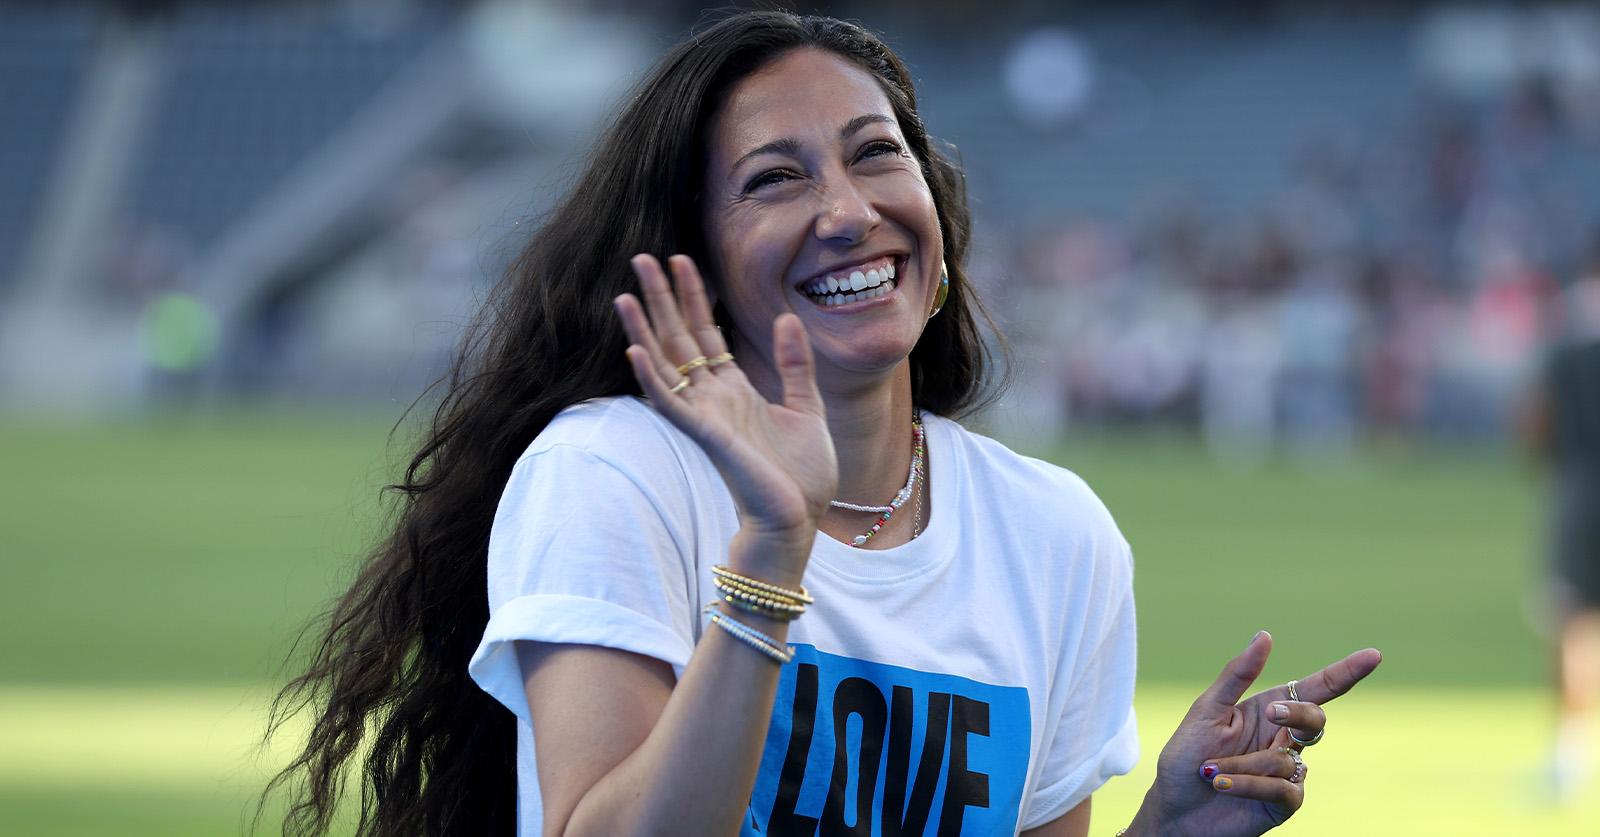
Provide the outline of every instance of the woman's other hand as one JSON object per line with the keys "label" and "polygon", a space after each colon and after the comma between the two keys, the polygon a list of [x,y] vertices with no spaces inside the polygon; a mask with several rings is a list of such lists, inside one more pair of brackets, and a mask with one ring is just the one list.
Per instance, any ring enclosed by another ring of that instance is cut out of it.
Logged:
{"label": "woman's other hand", "polygon": [[752,386],[735,361],[702,361],[724,356],[729,349],[714,321],[702,278],[692,259],[681,254],[668,259],[674,279],[670,282],[655,257],[642,253],[631,260],[644,296],[644,306],[632,293],[617,297],[614,304],[632,344],[626,352],[636,378],[656,410],[696,441],[716,465],[739,507],[742,525],[738,537],[746,548],[735,553],[772,557],[774,565],[751,568],[776,583],[797,584],[821,517],[835,493],[838,478],[837,463],[815,377],[812,354],[803,325],[792,313],[775,320],[773,356],[782,386],[782,403],[770,403]]}
{"label": "woman's other hand", "polygon": [[1256,836],[1280,824],[1297,811],[1304,800],[1304,785],[1308,768],[1300,768],[1296,757],[1302,748],[1290,736],[1291,732],[1302,741],[1314,741],[1323,730],[1327,720],[1322,705],[1347,692],[1377,667],[1382,656],[1375,648],[1358,651],[1297,682],[1298,701],[1290,700],[1287,686],[1276,686],[1240,702],[1240,698],[1261,673],[1271,651],[1272,637],[1263,630],[1224,668],[1216,681],[1196,700],[1159,756],[1157,777],[1129,834]]}

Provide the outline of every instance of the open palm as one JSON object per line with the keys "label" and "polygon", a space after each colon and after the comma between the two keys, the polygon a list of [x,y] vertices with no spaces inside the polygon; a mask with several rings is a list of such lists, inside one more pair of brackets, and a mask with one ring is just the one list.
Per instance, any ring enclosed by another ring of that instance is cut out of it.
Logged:
{"label": "open palm", "polygon": [[774,324],[773,356],[782,389],[782,403],[771,403],[756,390],[729,354],[727,344],[714,322],[702,279],[691,258],[679,255],[669,259],[674,281],[670,283],[655,257],[640,254],[631,261],[641,283],[645,307],[630,293],[616,298],[616,308],[632,344],[626,351],[636,377],[655,409],[700,445],[721,473],[739,509],[746,534],[790,538],[809,544],[838,482],[837,463],[803,325],[793,314],[782,315]]}

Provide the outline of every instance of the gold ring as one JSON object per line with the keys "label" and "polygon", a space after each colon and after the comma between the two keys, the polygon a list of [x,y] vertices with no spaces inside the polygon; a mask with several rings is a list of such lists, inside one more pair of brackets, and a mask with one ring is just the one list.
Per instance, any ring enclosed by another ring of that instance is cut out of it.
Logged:
{"label": "gold ring", "polygon": [[724,363],[733,361],[734,357],[731,352],[724,352],[707,359],[706,365],[713,368]]}
{"label": "gold ring", "polygon": [[677,367],[676,370],[680,375],[685,375],[694,370],[707,365],[711,361],[706,357],[703,355],[696,357],[685,363]]}
{"label": "gold ring", "polygon": [[677,394],[691,386],[691,381],[688,377],[684,377],[677,383],[668,390],[669,394]]}
{"label": "gold ring", "polygon": [[1289,680],[1286,686],[1289,700],[1298,702],[1300,699],[1297,693],[1297,688],[1298,680]]}

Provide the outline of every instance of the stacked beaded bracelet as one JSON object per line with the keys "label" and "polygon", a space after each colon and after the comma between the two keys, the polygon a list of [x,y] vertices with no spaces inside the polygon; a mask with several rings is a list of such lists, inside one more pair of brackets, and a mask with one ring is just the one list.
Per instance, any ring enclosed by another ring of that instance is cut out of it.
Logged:
{"label": "stacked beaded bracelet", "polygon": [[750,627],[715,610],[715,602],[706,609],[710,615],[710,621],[735,638],[762,653],[781,665],[786,664],[793,659],[793,649],[780,645],[776,639],[760,631]]}
{"label": "stacked beaded bracelet", "polygon": [[791,621],[804,613],[806,605],[797,600],[786,596],[770,595],[763,591],[736,580],[719,575],[714,577],[714,584],[718,590],[724,594],[723,599],[739,609],[759,615],[784,621]]}
{"label": "stacked beaded bracelet", "polygon": [[[714,585],[723,595],[723,600],[744,611],[783,621],[790,621],[803,614],[807,605],[814,603],[814,599],[803,586],[793,589],[765,582],[736,572],[724,565],[717,565],[712,568]],[[792,650],[772,637],[716,610],[716,602],[704,608],[710,615],[711,622],[737,639],[761,652],[781,665],[792,660]]]}

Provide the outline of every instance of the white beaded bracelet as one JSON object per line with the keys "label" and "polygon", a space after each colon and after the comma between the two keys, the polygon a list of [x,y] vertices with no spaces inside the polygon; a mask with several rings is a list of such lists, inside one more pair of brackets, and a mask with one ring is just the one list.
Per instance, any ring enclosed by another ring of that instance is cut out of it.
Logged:
{"label": "white beaded bracelet", "polygon": [[742,642],[761,652],[781,665],[786,664],[793,659],[793,649],[780,646],[777,640],[766,634],[742,623],[715,610],[709,610],[711,622]]}

